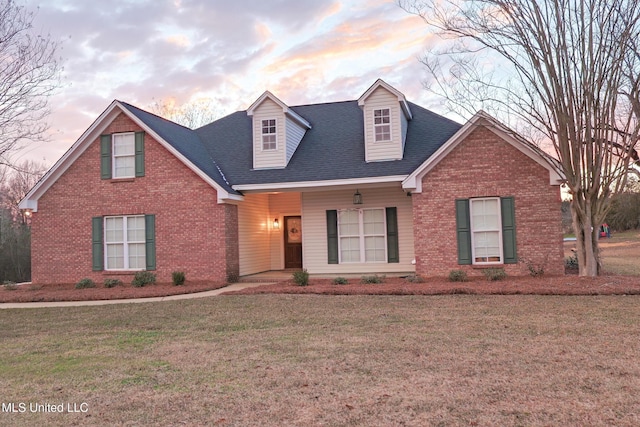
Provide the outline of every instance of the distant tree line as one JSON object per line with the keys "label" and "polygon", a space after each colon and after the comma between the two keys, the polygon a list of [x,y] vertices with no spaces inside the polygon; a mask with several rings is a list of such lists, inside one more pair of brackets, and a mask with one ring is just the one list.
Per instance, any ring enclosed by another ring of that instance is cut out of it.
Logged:
{"label": "distant tree line", "polygon": [[620,231],[635,229],[640,229],[640,181],[637,179],[631,179],[623,192],[613,196],[611,202],[611,208],[606,217],[606,222],[613,230]]}
{"label": "distant tree line", "polygon": [[[634,177],[630,177],[625,189],[620,193],[611,196],[611,207],[604,220],[613,231],[623,231],[640,229],[640,179]],[[562,201],[562,226],[564,234],[573,233],[572,220],[569,201]]]}
{"label": "distant tree line", "polygon": [[0,170],[0,284],[8,281],[13,282],[20,282],[29,281],[31,277],[31,246],[30,219],[27,215],[19,210],[18,205],[20,201],[43,174],[44,167],[34,162],[25,162],[13,169],[5,168]]}

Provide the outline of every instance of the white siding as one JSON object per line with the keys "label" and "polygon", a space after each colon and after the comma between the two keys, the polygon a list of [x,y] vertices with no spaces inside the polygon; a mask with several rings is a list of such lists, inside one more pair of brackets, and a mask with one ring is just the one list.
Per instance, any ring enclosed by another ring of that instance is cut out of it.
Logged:
{"label": "white siding", "polygon": [[[267,168],[282,168],[286,165],[285,160],[286,134],[285,130],[286,126],[285,121],[285,116],[282,108],[270,99],[266,99],[254,110],[253,117],[254,151],[254,169]],[[262,120],[276,119],[277,133],[277,149],[263,151],[262,146]]]}
{"label": "white siding", "polygon": [[270,246],[269,203],[268,195],[264,194],[255,195],[253,194],[247,194],[244,201],[238,205],[238,222],[239,254],[240,252],[239,263],[240,276],[270,270],[271,266]]}
{"label": "white siding", "polygon": [[[349,273],[394,273],[415,272],[415,266],[411,263],[414,257],[413,219],[411,199],[398,187],[389,188],[359,189],[363,197],[364,205],[353,205],[353,195],[356,190],[350,190],[323,192],[307,192],[302,194],[303,246],[303,257],[304,267],[311,273],[328,273],[332,274]],[[366,263],[328,264],[326,218],[326,210],[356,208],[374,208],[397,207],[400,263]]]}
{"label": "white siding", "polygon": [[286,120],[286,164],[288,164],[290,160],[298,146],[302,138],[304,137],[306,129],[288,117]]}
{"label": "white siding", "polygon": [[401,123],[401,128],[402,148],[402,154],[403,156],[406,139],[406,136],[408,128],[408,121],[404,113],[402,113],[401,115],[400,113]]}
{"label": "white siding", "polygon": [[300,193],[292,193],[282,193],[270,195],[269,199],[270,219],[272,223],[275,218],[279,218],[280,230],[272,230],[270,242],[271,262],[271,270],[279,270],[284,268],[284,216],[292,216],[301,215],[301,206]]}
{"label": "white siding", "polygon": [[[403,146],[401,117],[403,114],[397,97],[382,87],[378,87],[370,96],[366,98],[363,108],[365,130],[365,160],[368,162],[401,159],[403,154],[402,150]],[[374,109],[389,108],[390,112],[391,132],[391,142],[375,142],[374,119]]]}

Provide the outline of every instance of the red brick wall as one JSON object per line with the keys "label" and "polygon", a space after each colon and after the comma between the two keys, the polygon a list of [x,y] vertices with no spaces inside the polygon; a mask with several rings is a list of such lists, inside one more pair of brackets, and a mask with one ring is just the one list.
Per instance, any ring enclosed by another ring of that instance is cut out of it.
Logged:
{"label": "red brick wall", "polygon": [[[230,241],[229,236],[237,235],[237,211],[235,206],[217,204],[217,192],[150,136],[145,134],[145,176],[129,180],[100,180],[100,145],[98,137],[87,149],[49,189],[38,201],[38,212],[34,213],[32,224],[32,279],[34,283],[74,283],[86,276],[101,284],[106,277],[117,277],[126,282],[130,281],[134,274],[123,275],[113,272],[92,272],[91,218],[95,216],[149,214],[156,214],[157,282],[171,282],[171,271],[185,271],[187,280],[225,280],[238,274],[237,257],[237,242]],[[140,131],[139,127],[124,114],[120,114],[103,133]]]}
{"label": "red brick wall", "polygon": [[468,265],[458,265],[457,258],[455,199],[498,196],[502,197],[513,196],[515,200],[517,255],[521,261],[517,264],[507,264],[503,266],[508,275],[529,274],[526,263],[544,267],[545,274],[564,274],[561,222],[561,203],[559,186],[549,186],[549,172],[485,127],[480,127],[476,129],[423,178],[423,192],[412,194],[415,235],[416,270],[419,275],[442,276],[455,269],[465,270],[470,275],[481,275],[481,270]]}

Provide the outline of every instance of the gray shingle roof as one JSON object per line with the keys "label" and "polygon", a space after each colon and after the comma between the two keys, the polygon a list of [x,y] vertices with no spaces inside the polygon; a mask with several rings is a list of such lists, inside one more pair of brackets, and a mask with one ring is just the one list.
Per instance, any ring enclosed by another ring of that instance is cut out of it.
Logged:
{"label": "gray shingle roof", "polygon": [[356,100],[343,102],[289,107],[310,122],[312,126],[306,133],[286,168],[282,169],[252,170],[252,120],[242,110],[195,130],[230,182],[234,185],[345,179],[410,174],[453,135],[461,125],[409,102],[413,115],[413,120],[409,121],[403,160],[365,163],[364,130],[363,113]]}
{"label": "gray shingle roof", "polygon": [[230,183],[226,180],[214,159],[213,159],[196,132],[190,129],[121,101],[118,101],[127,109],[178,151],[197,167],[215,181],[219,185],[232,194],[240,194],[232,189]]}
{"label": "gray shingle roof", "polygon": [[364,149],[364,127],[362,110],[355,101],[342,102],[289,107],[312,124],[312,128],[308,130],[286,168],[282,169],[253,170],[252,143],[252,119],[243,111],[236,112],[200,128],[192,130],[137,108],[129,104],[122,103],[126,108],[210,177],[232,194],[237,194],[230,185],[280,183],[374,177],[410,174],[461,128],[461,125],[409,102],[414,119],[409,122],[403,160],[366,163]]}

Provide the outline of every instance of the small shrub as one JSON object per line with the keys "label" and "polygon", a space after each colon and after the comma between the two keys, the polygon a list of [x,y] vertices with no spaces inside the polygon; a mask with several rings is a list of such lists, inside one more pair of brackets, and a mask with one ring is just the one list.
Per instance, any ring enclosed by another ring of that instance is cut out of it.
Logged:
{"label": "small shrub", "polygon": [[135,273],[134,278],[132,282],[132,286],[137,287],[143,287],[149,284],[155,284],[156,280],[156,275],[148,271],[140,271]]}
{"label": "small shrub", "polygon": [[173,284],[177,286],[179,285],[183,285],[185,281],[186,277],[184,272],[180,271],[175,271],[173,272],[172,273],[172,278]]}
{"label": "small shrub", "polygon": [[379,284],[383,283],[386,276],[383,276],[373,275],[371,276],[362,276],[361,279],[361,283],[364,284]]}
{"label": "small shrub", "polygon": [[95,288],[96,286],[95,282],[91,279],[87,278],[84,278],[75,284],[75,288],[78,289]]}
{"label": "small shrub", "polygon": [[539,277],[544,275],[544,267],[547,263],[548,259],[547,255],[542,263],[537,264],[530,260],[526,259],[519,259],[519,261],[524,263],[527,267],[529,274],[533,277]]}
{"label": "small shrub", "polygon": [[466,272],[462,270],[453,270],[449,272],[448,280],[451,282],[464,282],[468,281],[468,277]]}
{"label": "small shrub", "polygon": [[408,282],[413,283],[424,283],[425,280],[421,276],[416,274],[413,274],[408,276],[404,279]]}
{"label": "small shrub", "polygon": [[297,271],[293,273],[293,279],[295,283],[299,286],[307,286],[309,283],[309,274],[306,269],[301,270],[303,271]]}
{"label": "small shrub", "polygon": [[506,273],[503,268],[489,268],[484,270],[483,269],[483,273],[487,279],[487,280],[492,281],[502,280],[506,278],[507,277]]}
{"label": "small shrub", "polygon": [[10,291],[16,290],[18,289],[18,285],[14,282],[10,281],[4,281],[3,284],[4,289]]}
{"label": "small shrub", "polygon": [[543,276],[544,274],[544,267],[542,266],[538,266],[528,263],[527,266],[529,273],[532,277],[536,277]]}
{"label": "small shrub", "polygon": [[108,278],[104,280],[104,284],[103,282],[105,288],[112,288],[116,286],[120,286],[124,284],[123,283],[121,280],[117,279]]}
{"label": "small shrub", "polygon": [[335,285],[344,285],[348,284],[348,280],[346,278],[342,277],[338,277],[334,279],[332,283]]}
{"label": "small shrub", "polygon": [[570,256],[565,258],[565,269],[568,270],[576,270],[576,272],[579,268],[579,265],[577,255],[574,250],[574,253]]}

